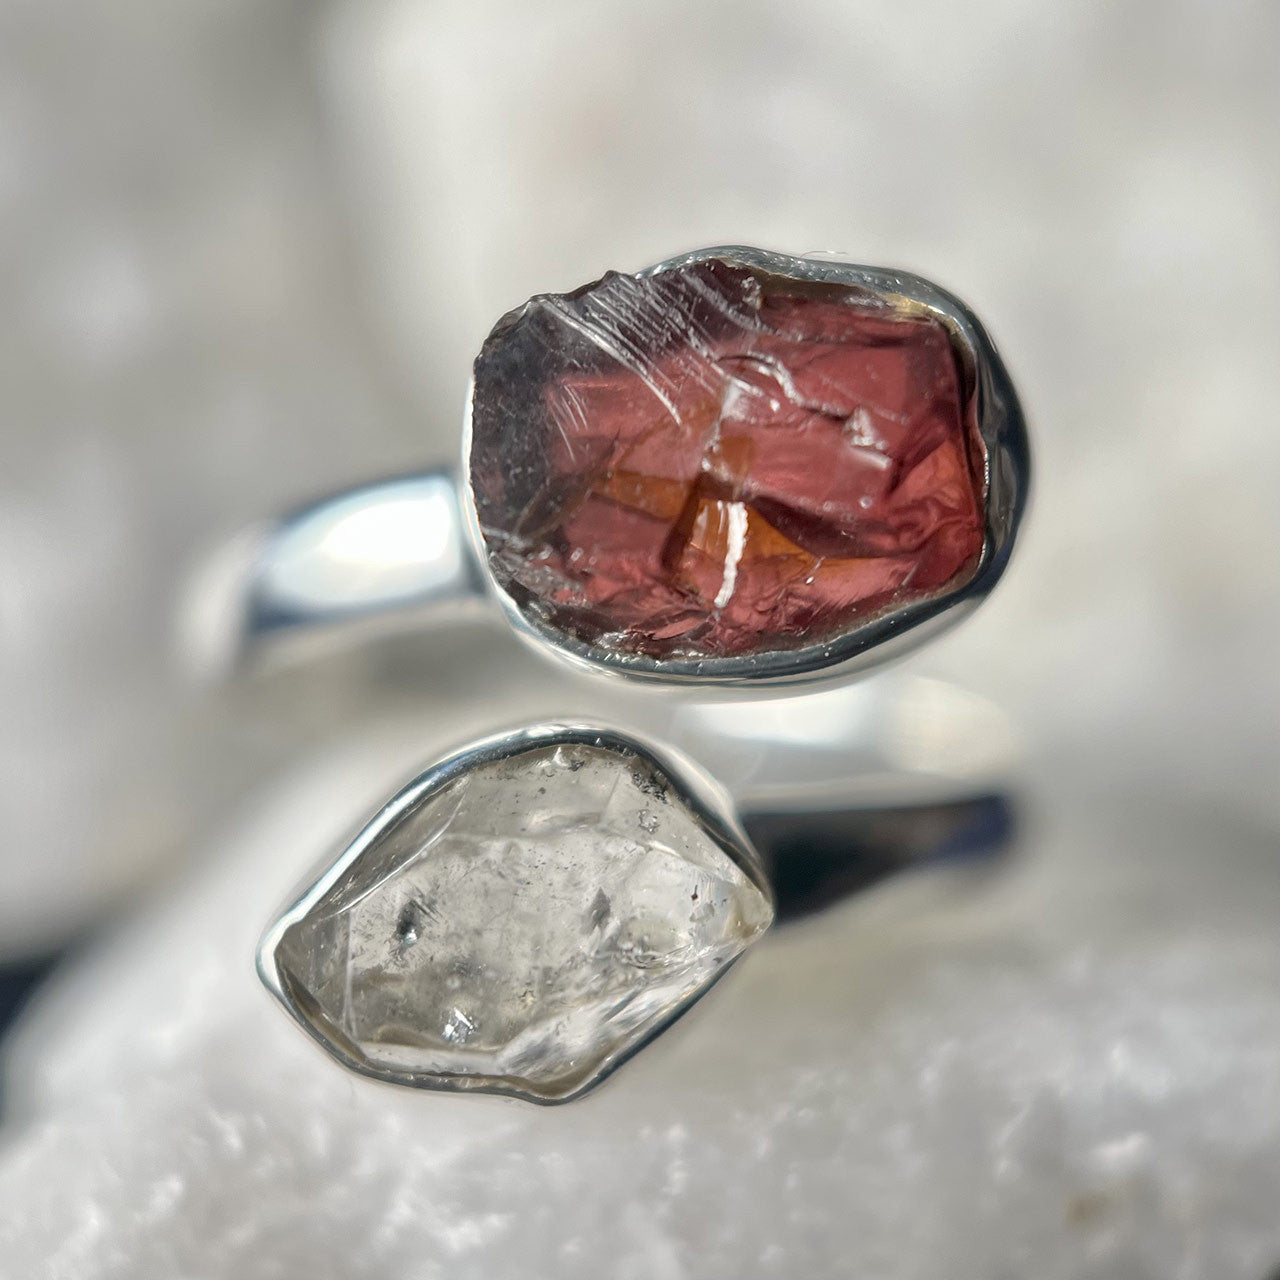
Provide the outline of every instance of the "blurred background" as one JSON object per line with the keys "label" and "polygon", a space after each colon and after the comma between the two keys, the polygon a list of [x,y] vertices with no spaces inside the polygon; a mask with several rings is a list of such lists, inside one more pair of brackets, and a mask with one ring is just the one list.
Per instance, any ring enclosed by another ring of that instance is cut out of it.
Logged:
{"label": "blurred background", "polygon": [[[1210,1131],[1234,1108],[1252,1107],[1252,1133],[1215,1154],[1233,1171],[1213,1180],[1191,1156],[1173,1200],[1136,1210],[1092,1261],[1037,1275],[1263,1276],[1280,1258],[1266,1203],[1279,1193],[1280,948],[1267,942],[1280,892],[1280,683],[1275,652],[1280,621],[1280,8],[1268,0],[863,5],[840,0],[536,4],[407,0],[56,4],[3,0],[0,24],[0,943],[11,998],[69,946],[123,928],[142,903],[158,904],[299,760],[412,691],[412,715],[445,717],[480,687],[497,639],[467,655],[428,645],[383,655],[377,680],[327,667],[222,692],[189,680],[176,656],[175,620],[192,565],[236,529],[329,489],[455,459],[469,361],[495,317],[525,299],[707,244],[738,242],[909,268],[954,289],[985,319],[1018,385],[1035,433],[1033,511],[1005,582],[971,622],[912,662],[912,672],[961,684],[999,704],[1020,728],[1031,792],[1051,811],[1058,779],[1097,828],[1064,836],[1064,877],[1128,875],[1107,907],[1111,941],[1141,936],[1153,955],[1200,936],[1208,974],[1231,936],[1251,938],[1248,959],[1197,991],[1219,1012],[1245,966],[1256,1001],[1231,1029],[1211,1029],[1169,996],[1187,1046],[1235,1035],[1249,1053],[1146,1089],[1181,1114],[1193,1095]],[[1090,951],[1077,934],[1060,938],[1066,960]],[[1138,981],[1127,996],[1149,1009],[1153,990]]]}

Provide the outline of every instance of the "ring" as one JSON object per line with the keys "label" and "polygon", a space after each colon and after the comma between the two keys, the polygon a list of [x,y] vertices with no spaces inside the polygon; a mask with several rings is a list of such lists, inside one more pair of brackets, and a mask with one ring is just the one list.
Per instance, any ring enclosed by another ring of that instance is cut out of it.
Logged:
{"label": "ring", "polygon": [[[220,660],[242,662],[394,625],[440,625],[495,602],[514,635],[575,669],[671,687],[718,686],[742,696],[805,682],[839,683],[903,653],[967,613],[989,593],[1006,566],[1026,500],[1029,468],[1025,423],[1006,371],[979,322],[959,300],[914,275],[734,247],[691,253],[630,276],[613,273],[570,294],[537,296],[496,323],[475,361],[464,432],[463,481],[443,471],[362,487],[311,505],[253,535],[205,575],[199,598],[218,601]],[[815,796],[752,814],[695,763],[651,737],[575,720],[487,737],[444,758],[393,797],[336,860],[268,928],[257,957],[263,981],[301,1025],[344,1065],[377,1079],[424,1088],[501,1093],[548,1104],[581,1096],[680,1016],[773,922],[787,828],[832,806]],[[688,703],[679,741],[724,741],[725,717]],[[746,828],[771,845],[762,858]]]}

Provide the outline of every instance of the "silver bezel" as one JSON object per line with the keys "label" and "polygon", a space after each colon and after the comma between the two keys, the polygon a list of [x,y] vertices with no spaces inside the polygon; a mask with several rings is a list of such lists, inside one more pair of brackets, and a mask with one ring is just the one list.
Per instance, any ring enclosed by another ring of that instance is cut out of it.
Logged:
{"label": "silver bezel", "polygon": [[[919,276],[900,271],[769,252],[743,246],[721,246],[683,254],[635,274],[642,278],[689,264],[718,259],[796,279],[866,288],[889,300],[924,308],[942,320],[972,367],[976,398],[977,426],[986,448],[986,536],[978,565],[970,580],[953,590],[875,616],[842,636],[811,646],[742,657],[661,659],[614,651],[578,640],[527,614],[493,578],[470,481],[474,377],[469,387],[463,436],[462,477],[464,519],[476,559],[517,636],[577,668],[619,677],[687,686],[761,687],[841,680],[903,655],[966,616],[989,594],[1005,569],[1026,501],[1031,467],[1025,423],[1014,388],[994,345],[974,313],[955,296]],[[510,314],[519,315],[537,298]]]}
{"label": "silver bezel", "polygon": [[436,1091],[501,1094],[543,1104],[557,1104],[575,1099],[592,1089],[678,1019],[732,967],[734,960],[664,1019],[621,1047],[590,1075],[561,1092],[536,1090],[519,1078],[404,1072],[375,1064],[322,1033],[299,1003],[276,957],[286,931],[306,916],[365,852],[449,782],[477,767],[542,747],[566,744],[594,745],[644,760],[667,779],[683,804],[694,813],[716,844],[740,867],[773,908],[774,898],[770,882],[729,798],[709,776],[682,756],[634,735],[594,724],[538,724],[476,741],[443,758],[401,789],[360,831],[346,847],[269,925],[257,950],[257,968],[264,985],[305,1031],[342,1065],[362,1075],[388,1083]]}

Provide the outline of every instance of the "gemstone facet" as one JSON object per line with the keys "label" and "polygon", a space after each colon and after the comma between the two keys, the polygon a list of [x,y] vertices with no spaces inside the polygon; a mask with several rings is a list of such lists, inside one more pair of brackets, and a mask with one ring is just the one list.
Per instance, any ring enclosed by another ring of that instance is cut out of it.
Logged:
{"label": "gemstone facet", "polygon": [[497,324],[475,363],[471,413],[470,484],[486,555],[496,583],[535,628],[605,648],[659,660],[746,657],[819,645],[885,614],[957,589],[975,574],[985,545],[986,452],[977,425],[973,377],[947,325],[930,309],[849,284],[785,276],[724,258],[701,258],[635,277],[611,274],[571,295],[538,297]]}
{"label": "gemstone facet", "polygon": [[749,849],[645,750],[615,735],[564,731],[558,739],[534,738],[460,768],[446,761],[393,803],[311,894],[268,935],[261,961],[265,978],[294,1014],[347,1064],[384,1078],[430,1087],[501,1090],[539,1101],[560,1101],[589,1087],[687,1007],[770,924],[772,902]]}

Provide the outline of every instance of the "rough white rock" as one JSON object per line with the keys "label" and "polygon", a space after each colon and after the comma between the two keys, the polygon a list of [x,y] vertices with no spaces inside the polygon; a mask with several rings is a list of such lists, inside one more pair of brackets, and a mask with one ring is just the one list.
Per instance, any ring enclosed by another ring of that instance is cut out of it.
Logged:
{"label": "rough white rock", "polygon": [[766,937],[711,996],[591,1097],[550,1111],[508,1100],[411,1093],[348,1075],[279,1014],[252,971],[258,928],[304,867],[383,792],[403,761],[403,743],[362,743],[343,757],[314,762],[229,838],[204,875],[86,960],[46,997],[26,1032],[13,1073],[23,1126],[11,1131],[0,1162],[0,1256],[13,1275],[38,1278],[379,1276],[720,1277],[866,1274],[881,1277],[1111,1277],[1261,1280],[1280,1259],[1277,1069],[1280,1064],[1280,881],[1272,833],[1168,794],[1137,795],[1102,778],[1084,782],[1060,765],[1039,775],[1015,854],[1001,866],[914,874]]}

